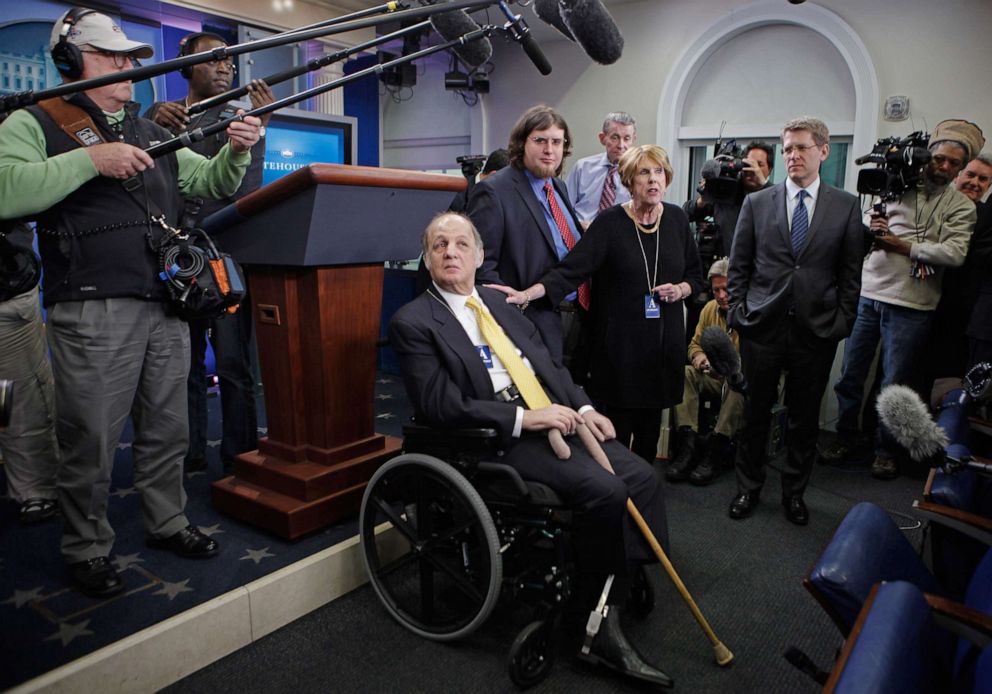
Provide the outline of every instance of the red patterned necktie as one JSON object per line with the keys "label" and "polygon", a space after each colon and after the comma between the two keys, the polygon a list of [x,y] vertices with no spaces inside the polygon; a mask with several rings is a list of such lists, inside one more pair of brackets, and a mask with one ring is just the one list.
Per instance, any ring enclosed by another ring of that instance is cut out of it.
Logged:
{"label": "red patterned necktie", "polygon": [[[576,243],[575,238],[562,210],[558,204],[550,179],[545,181],[544,188],[548,201],[551,213],[566,248],[571,251]],[[578,300],[583,309],[588,310],[590,305],[591,291],[588,281],[578,287]]]}
{"label": "red patterned necktie", "polygon": [[614,180],[614,176],[617,166],[610,164],[604,183],[599,204],[599,211],[605,210],[615,205],[616,201],[616,184]]}

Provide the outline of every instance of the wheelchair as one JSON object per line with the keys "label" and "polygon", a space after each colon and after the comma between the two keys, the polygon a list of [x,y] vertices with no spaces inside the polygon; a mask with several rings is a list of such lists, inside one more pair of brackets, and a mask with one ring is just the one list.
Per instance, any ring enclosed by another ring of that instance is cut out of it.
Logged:
{"label": "wheelchair", "polygon": [[[517,635],[509,651],[508,668],[510,679],[521,689],[540,683],[551,672],[557,651],[558,620],[571,593],[572,569],[567,540],[573,514],[549,487],[523,480],[513,467],[499,462],[500,453],[495,429],[438,429],[408,424],[404,429],[403,453],[383,464],[368,482],[360,510],[360,533],[363,555],[372,587],[388,613],[404,627],[424,638],[445,642],[467,637],[483,624],[501,599],[518,599],[533,607],[533,618]],[[648,581],[635,579],[635,603],[643,614],[653,606],[653,592]]]}

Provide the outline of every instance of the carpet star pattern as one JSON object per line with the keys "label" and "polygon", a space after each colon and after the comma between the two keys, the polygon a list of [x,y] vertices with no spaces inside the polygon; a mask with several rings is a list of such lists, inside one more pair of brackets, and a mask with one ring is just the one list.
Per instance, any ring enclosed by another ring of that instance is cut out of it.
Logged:
{"label": "carpet star pattern", "polygon": [[119,488],[111,492],[110,495],[119,498],[124,498],[128,496],[137,494],[138,492],[136,488],[132,486],[133,487],[125,487]]}
{"label": "carpet star pattern", "polygon": [[246,550],[246,555],[239,558],[240,561],[251,560],[257,565],[262,559],[269,557],[274,557],[275,555],[268,552],[269,547],[265,547],[259,550]]}
{"label": "carpet star pattern", "polygon": [[188,587],[189,578],[180,582],[163,582],[160,590],[151,595],[166,595],[170,601],[174,600],[177,595],[187,592],[193,592],[193,588]]}
{"label": "carpet star pattern", "polygon": [[15,590],[12,596],[0,604],[12,604],[18,609],[27,604],[43,597],[41,592],[43,589],[42,585],[28,590]]}
{"label": "carpet star pattern", "polygon": [[92,635],[95,633],[87,628],[91,620],[85,620],[76,624],[71,624],[67,622],[60,622],[58,631],[55,633],[45,638],[45,641],[61,641],[61,645],[64,647],[68,645],[77,638],[83,636]]}
{"label": "carpet star pattern", "polygon": [[118,572],[122,572],[131,566],[144,562],[139,553],[124,555],[115,555],[113,561],[114,566]]}
{"label": "carpet star pattern", "polygon": [[221,529],[219,523],[211,526],[198,526],[199,531],[203,534],[209,537],[219,533],[224,533],[225,531]]}

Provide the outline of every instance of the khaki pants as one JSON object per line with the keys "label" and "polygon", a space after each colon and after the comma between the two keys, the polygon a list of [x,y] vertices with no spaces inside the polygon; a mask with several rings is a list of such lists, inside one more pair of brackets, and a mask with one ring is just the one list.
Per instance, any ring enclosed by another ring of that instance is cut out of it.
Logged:
{"label": "khaki pants", "polygon": [[145,532],[164,539],[189,525],[184,513],[183,460],[188,447],[187,376],[190,361],[188,327],[175,316],[166,315],[164,303],[123,298],[60,302],[48,313],[58,414],[57,432],[62,456],[58,477],[58,492],[64,520],[62,555],[70,563],[108,556],[116,536],[106,517],[115,451],[128,416],[134,420],[134,437],[132,449],[134,483],[141,496]]}
{"label": "khaki pants", "polygon": [[[720,397],[724,390],[724,381],[699,371],[690,365],[686,365],[683,395],[682,401],[676,408],[677,427],[688,426],[697,433],[699,428],[699,411],[700,397],[704,395],[716,398]],[[744,406],[744,397],[739,393],[726,387],[714,431],[732,439],[741,425]]]}
{"label": "khaki pants", "polygon": [[58,454],[55,436],[55,400],[53,379],[44,338],[45,330],[40,311],[38,290],[36,288],[0,303],[0,379],[13,380],[11,425],[0,432],[0,450],[3,456],[9,493],[15,502],[21,503],[30,498],[56,499],[55,482]]}

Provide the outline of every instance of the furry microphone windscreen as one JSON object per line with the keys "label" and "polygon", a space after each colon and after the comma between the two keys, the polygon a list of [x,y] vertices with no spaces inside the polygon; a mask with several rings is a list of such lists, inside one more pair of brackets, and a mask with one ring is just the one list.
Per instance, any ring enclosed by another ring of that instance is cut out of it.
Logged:
{"label": "furry microphone windscreen", "polygon": [[877,399],[876,408],[882,423],[897,442],[907,450],[914,461],[924,461],[942,451],[949,444],[946,434],[933,420],[926,406],[915,391],[906,386],[894,384],[883,388]]}
{"label": "furry microphone windscreen", "polygon": [[700,345],[707,357],[713,370],[718,374],[726,378],[731,378],[740,372],[741,366],[740,357],[730,337],[724,330],[717,326],[713,325],[704,328],[700,337]]}
{"label": "furry microphone windscreen", "polygon": [[[469,33],[481,28],[464,10],[458,10],[432,15],[429,19],[432,26],[439,35],[447,41],[456,40]],[[471,68],[475,68],[483,65],[491,59],[493,51],[492,44],[488,38],[483,37],[452,49],[461,61]],[[450,0],[420,0],[421,5],[445,5]]]}
{"label": "furry microphone windscreen", "polygon": [[560,13],[564,23],[589,57],[600,64],[607,65],[613,64],[621,57],[624,41],[612,17],[599,0],[559,0]]}
{"label": "furry microphone windscreen", "polygon": [[562,19],[558,0],[534,0],[533,12],[543,21],[553,27],[568,39],[574,42],[575,38]]}

